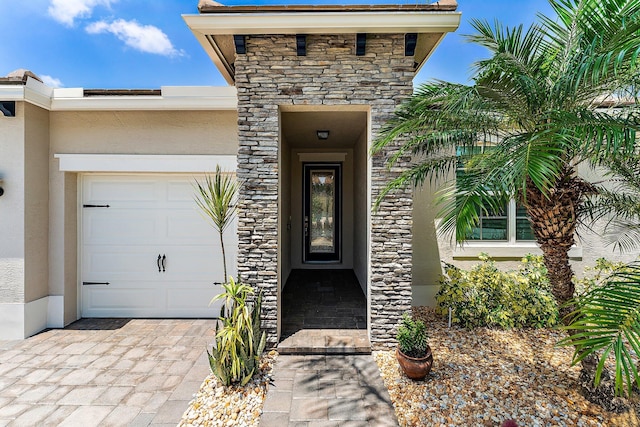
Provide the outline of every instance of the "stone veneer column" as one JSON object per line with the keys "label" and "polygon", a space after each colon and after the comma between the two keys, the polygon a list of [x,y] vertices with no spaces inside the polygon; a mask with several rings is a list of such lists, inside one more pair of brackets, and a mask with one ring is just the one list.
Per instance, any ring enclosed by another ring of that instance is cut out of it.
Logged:
{"label": "stone veneer column", "polygon": [[[267,329],[269,345],[276,345],[277,323],[278,193],[279,105],[361,105],[370,107],[371,127],[374,136],[399,103],[412,93],[413,57],[404,57],[404,34],[371,34],[367,36],[366,55],[355,56],[355,34],[340,35],[307,35],[307,56],[297,56],[295,35],[246,36],[247,54],[237,55],[235,63],[236,86],[238,93],[239,146],[237,174],[242,183],[239,199],[238,228],[239,239],[238,272],[240,279],[263,290],[263,326]],[[390,195],[372,216],[371,233],[371,272],[369,277],[371,342],[374,348],[395,345],[394,331],[402,313],[410,309],[411,301],[412,227],[412,199],[410,189]],[[402,165],[389,172],[384,164],[384,156],[376,156],[371,162],[372,201],[384,185],[401,171]]]}

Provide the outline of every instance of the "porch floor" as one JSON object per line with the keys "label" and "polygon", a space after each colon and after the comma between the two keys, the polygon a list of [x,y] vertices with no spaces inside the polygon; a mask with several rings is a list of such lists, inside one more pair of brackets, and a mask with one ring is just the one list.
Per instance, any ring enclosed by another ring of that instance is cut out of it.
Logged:
{"label": "porch floor", "polygon": [[366,299],[355,275],[352,270],[292,270],[283,293],[283,316],[281,340],[278,346],[279,352],[285,354],[307,354],[370,353],[371,349],[367,331]]}

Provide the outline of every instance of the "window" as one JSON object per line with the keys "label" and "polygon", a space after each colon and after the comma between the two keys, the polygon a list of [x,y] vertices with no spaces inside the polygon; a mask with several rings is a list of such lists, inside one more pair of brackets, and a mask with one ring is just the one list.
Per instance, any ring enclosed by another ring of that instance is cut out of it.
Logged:
{"label": "window", "polygon": [[[501,211],[492,213],[487,213],[479,209],[479,225],[473,229],[466,239],[469,241],[485,241],[514,243],[535,240],[525,208],[516,203],[514,199],[505,205]],[[491,146],[485,144],[476,146],[471,149],[463,147],[457,147],[457,155],[461,157],[466,154],[478,154],[491,149]],[[456,174],[457,178],[461,176],[466,172],[461,158],[458,164]]]}
{"label": "window", "polygon": [[495,214],[487,214],[480,209],[478,209],[479,223],[468,236],[466,240],[481,240],[504,241],[508,240],[508,206],[504,206],[502,210]]}
{"label": "window", "polygon": [[480,223],[474,228],[466,240],[470,241],[483,241],[506,242],[511,243],[535,240],[525,208],[519,205],[512,199],[499,213],[487,215],[485,212],[479,211]]}

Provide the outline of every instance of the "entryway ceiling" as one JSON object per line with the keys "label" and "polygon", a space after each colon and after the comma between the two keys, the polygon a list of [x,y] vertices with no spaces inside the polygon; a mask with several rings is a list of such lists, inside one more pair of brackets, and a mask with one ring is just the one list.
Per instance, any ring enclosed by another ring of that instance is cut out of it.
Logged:
{"label": "entryway ceiling", "polygon": [[[334,148],[348,148],[353,147],[367,127],[367,113],[358,111],[335,111],[331,112],[288,112],[282,113],[281,120],[282,135],[292,148],[319,148],[324,146]],[[319,140],[317,136],[317,130],[328,130],[330,134],[328,140]]]}

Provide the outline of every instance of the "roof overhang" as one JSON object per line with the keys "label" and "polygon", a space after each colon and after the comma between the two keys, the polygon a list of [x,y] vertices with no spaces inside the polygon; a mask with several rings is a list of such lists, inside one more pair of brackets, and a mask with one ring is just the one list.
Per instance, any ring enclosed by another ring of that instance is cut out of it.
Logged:
{"label": "roof overhang", "polygon": [[235,87],[221,87],[205,86],[201,87],[175,86],[164,86],[159,90],[86,90],[82,88],[50,88],[34,78],[29,77],[24,81],[0,84],[0,100],[7,101],[24,101],[51,111],[130,111],[189,110],[193,111],[202,110],[212,111],[217,110],[237,110],[237,92]]}
{"label": "roof overhang", "polygon": [[234,35],[279,34],[320,34],[397,33],[401,34],[414,33],[418,35],[414,56],[417,72],[447,33],[456,30],[460,23],[461,14],[455,11],[458,4],[452,0],[446,0],[427,5],[383,5],[349,6],[222,6],[201,2],[199,15],[182,15],[185,21],[229,84],[234,84],[234,72],[235,52]]}

